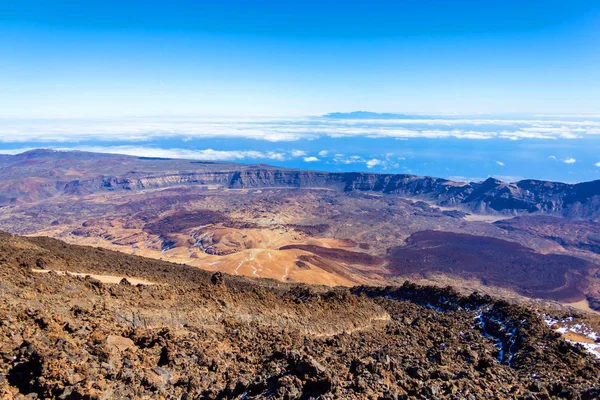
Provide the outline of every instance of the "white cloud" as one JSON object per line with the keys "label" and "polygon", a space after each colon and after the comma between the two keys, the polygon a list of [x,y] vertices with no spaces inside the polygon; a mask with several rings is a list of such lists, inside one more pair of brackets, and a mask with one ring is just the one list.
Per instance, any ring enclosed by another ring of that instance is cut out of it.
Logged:
{"label": "white cloud", "polygon": [[557,157],[553,155],[551,155],[547,158],[554,160],[557,160]]}
{"label": "white cloud", "polygon": [[266,158],[269,158],[273,160],[281,161],[285,161],[286,159],[285,155],[284,154],[270,151],[270,152],[267,153],[268,157]]}
{"label": "white cloud", "polygon": [[4,149],[0,150],[0,154],[3,155],[13,155],[18,154],[32,150],[36,149],[35,148],[29,147],[25,148],[9,149]]}
{"label": "white cloud", "polygon": [[595,166],[600,168],[600,162],[598,162],[594,164]]}
{"label": "white cloud", "polygon": [[465,183],[474,182],[478,182],[483,181],[488,178],[476,177],[470,177],[460,176],[452,175],[454,176],[449,176],[448,179],[455,182]]}
{"label": "white cloud", "polygon": [[315,162],[320,161],[317,157],[311,156],[309,157],[305,157],[303,158],[304,162]]}
{"label": "white cloud", "polygon": [[455,182],[465,182],[463,183],[472,182],[481,182],[491,177],[500,180],[504,182],[517,182],[526,179],[520,176],[504,175],[492,175],[485,178],[483,177],[476,177],[454,176],[449,176],[448,179]]}
{"label": "white cloud", "polygon": [[294,157],[298,157],[305,156],[308,154],[304,151],[300,150],[293,150],[291,153],[291,155]]}
{"label": "white cloud", "polygon": [[360,156],[356,155],[349,156],[347,157],[343,154],[335,154],[333,161],[334,163],[343,164],[347,164],[361,163],[366,161]]}
{"label": "white cloud", "polygon": [[576,163],[576,159],[572,158],[567,158],[562,161],[567,164],[572,164]]}
{"label": "white cloud", "polygon": [[103,119],[48,119],[42,120],[0,119],[0,142],[12,143],[43,142],[48,143],[96,141],[142,142],[166,138],[176,138],[190,141],[211,138],[239,138],[279,142],[316,139],[322,137],[353,137],[406,139],[415,138],[457,138],[474,140],[497,139],[568,139],[573,140],[593,135],[600,135],[600,120],[582,117],[576,120],[540,119],[505,120],[501,119],[451,118],[441,116],[433,119],[365,120],[349,120],[313,117],[279,118],[238,118],[162,117]]}
{"label": "white cloud", "polygon": [[[165,149],[143,146],[77,146],[73,147],[65,148],[58,147],[53,149],[64,151],[71,151],[75,150],[102,153],[108,153],[130,155],[135,156],[169,158],[223,161],[231,161],[249,159],[260,159],[282,161],[286,159],[283,153],[271,151],[265,152],[250,150],[237,150],[227,151],[208,149],[198,150],[194,150],[178,148]],[[30,149],[19,149],[12,151],[7,151],[7,154],[16,154]]]}
{"label": "white cloud", "polygon": [[381,165],[382,163],[382,161],[378,159],[374,158],[372,159],[367,161],[366,164],[367,168],[373,168],[374,166]]}
{"label": "white cloud", "polygon": [[320,151],[319,151],[318,155],[322,157],[324,157],[328,155],[329,153],[330,152],[326,150],[322,150]]}
{"label": "white cloud", "polygon": [[503,181],[506,182],[517,182],[525,179],[525,178],[521,176],[505,175],[493,175],[492,177]]}
{"label": "white cloud", "polygon": [[500,166],[505,166],[505,163],[501,161],[496,161],[496,165],[497,164]]}

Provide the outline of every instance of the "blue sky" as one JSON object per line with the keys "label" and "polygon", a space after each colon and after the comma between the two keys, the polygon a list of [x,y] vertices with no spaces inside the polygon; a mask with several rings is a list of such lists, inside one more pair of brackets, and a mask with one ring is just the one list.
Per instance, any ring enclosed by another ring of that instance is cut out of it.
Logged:
{"label": "blue sky", "polygon": [[11,116],[205,115],[299,115],[358,110],[420,112],[502,113],[507,112],[596,112],[600,99],[600,50],[600,2],[593,0],[525,0],[303,1],[59,1],[4,0],[0,4],[0,114]]}
{"label": "blue sky", "polygon": [[[0,2],[0,151],[9,152],[39,146],[182,155],[335,170],[367,170],[481,178],[489,176],[532,177],[572,181],[600,178],[599,126],[600,110],[600,3],[596,1],[515,0],[323,1],[47,1],[9,0]],[[326,120],[319,115],[357,110],[411,114],[410,122]],[[423,121],[423,115],[435,117],[436,123]],[[291,156],[294,151],[303,151],[307,156]]]}

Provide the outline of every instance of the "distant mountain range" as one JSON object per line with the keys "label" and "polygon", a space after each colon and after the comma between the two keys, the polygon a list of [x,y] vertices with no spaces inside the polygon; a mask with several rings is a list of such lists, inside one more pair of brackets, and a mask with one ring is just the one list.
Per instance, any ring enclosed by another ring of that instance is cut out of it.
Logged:
{"label": "distant mountain range", "polygon": [[432,119],[437,118],[429,115],[412,114],[390,113],[382,113],[363,111],[345,112],[335,112],[326,114],[322,117],[328,118],[337,119]]}
{"label": "distant mountain range", "polygon": [[473,119],[508,119],[523,118],[532,119],[530,118],[541,119],[556,118],[555,116],[549,115],[533,115],[522,113],[500,114],[432,114],[410,113],[384,113],[365,111],[353,111],[351,112],[336,112],[328,113],[322,116],[323,118],[338,119],[361,119],[380,120],[423,119],[433,120],[436,119],[462,119],[466,118]]}
{"label": "distant mountain range", "polygon": [[481,182],[462,183],[440,178],[402,174],[350,173],[321,172],[280,168],[263,165],[252,165],[172,159],[162,159],[82,152],[62,152],[42,149],[29,151],[18,155],[0,157],[0,206],[30,202],[62,195],[82,195],[108,191],[137,190],[183,185],[217,184],[232,188],[265,188],[272,187],[313,188],[325,188],[347,192],[356,191],[395,194],[431,201],[442,207],[453,207],[483,214],[515,215],[536,213],[594,220],[600,219],[600,180],[575,184],[533,180],[523,180],[512,184],[491,178]]}

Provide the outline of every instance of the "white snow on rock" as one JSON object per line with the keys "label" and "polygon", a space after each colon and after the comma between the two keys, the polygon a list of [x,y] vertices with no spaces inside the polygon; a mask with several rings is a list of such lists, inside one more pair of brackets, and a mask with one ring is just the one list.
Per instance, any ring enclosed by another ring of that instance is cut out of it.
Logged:
{"label": "white snow on rock", "polygon": [[[560,327],[554,331],[563,335],[569,333],[569,332],[584,336],[592,340],[597,341],[599,340],[600,336],[594,329],[588,326],[583,322],[579,322],[575,324],[571,324],[574,320],[573,316],[568,317],[561,320],[555,319],[544,313],[543,318],[545,323],[550,327],[557,325]],[[580,345],[596,357],[600,358],[600,343],[589,343],[566,340],[573,344]]]}
{"label": "white snow on rock", "polygon": [[580,345],[584,348],[590,353],[596,357],[600,359],[600,344],[594,344],[578,342],[567,340],[569,342],[575,345]]}

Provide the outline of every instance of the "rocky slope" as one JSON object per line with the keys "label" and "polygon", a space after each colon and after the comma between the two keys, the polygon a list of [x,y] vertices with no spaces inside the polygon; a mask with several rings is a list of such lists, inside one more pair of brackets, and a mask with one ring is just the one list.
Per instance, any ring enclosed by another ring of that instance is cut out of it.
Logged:
{"label": "rocky slope", "polygon": [[[510,304],[481,295],[461,296],[454,291],[411,284],[387,288],[357,287],[352,289],[297,285],[210,273],[186,266],[136,257],[101,249],[70,245],[48,238],[27,238],[0,233],[0,398],[108,399],[113,398],[234,399],[411,399],[542,399],[553,398],[594,399],[600,397],[600,362],[579,346],[573,346],[551,331],[541,319],[541,311]],[[100,282],[107,277],[135,277],[154,284],[133,286],[125,278],[119,285]],[[43,269],[95,274],[97,278],[34,272]]]}
{"label": "rocky slope", "polygon": [[600,215],[600,181],[575,184],[530,180],[508,183],[490,178],[483,182],[459,183],[439,178],[404,175],[361,173],[333,173],[284,169],[260,165],[251,166],[235,164],[135,157],[79,152],[61,152],[45,150],[35,150],[13,156],[5,156],[0,162],[0,205],[15,204],[61,195],[83,195],[105,191],[137,190],[186,185],[220,185],[232,189],[278,187],[307,188],[325,188],[343,191],[367,191],[398,194],[430,200],[441,206],[458,207],[478,213],[505,214],[513,215],[532,213],[540,213],[587,219],[598,219]]}

